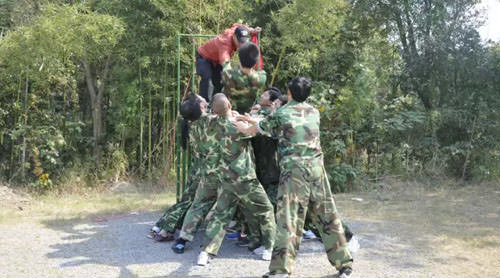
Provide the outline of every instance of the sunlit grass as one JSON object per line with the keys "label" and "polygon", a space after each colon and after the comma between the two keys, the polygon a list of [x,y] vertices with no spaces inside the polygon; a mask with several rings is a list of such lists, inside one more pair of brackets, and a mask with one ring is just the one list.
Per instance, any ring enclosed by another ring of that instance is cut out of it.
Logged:
{"label": "sunlit grass", "polygon": [[50,194],[34,198],[30,202],[0,209],[0,223],[6,223],[14,221],[36,221],[44,219],[82,219],[99,216],[105,216],[126,213],[130,213],[144,210],[149,211],[162,210],[175,203],[175,192],[170,188],[159,193],[151,192],[116,193],[110,192],[102,193],[96,192],[91,192],[84,195],[76,194]]}

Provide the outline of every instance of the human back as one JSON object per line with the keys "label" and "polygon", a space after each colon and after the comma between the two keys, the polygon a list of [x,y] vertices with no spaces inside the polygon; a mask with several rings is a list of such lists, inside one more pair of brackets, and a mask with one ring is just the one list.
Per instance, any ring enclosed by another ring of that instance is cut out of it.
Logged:
{"label": "human back", "polygon": [[272,116],[273,121],[277,128],[273,137],[278,138],[278,154],[280,158],[280,166],[285,168],[287,163],[298,163],[302,164],[317,161],[322,161],[323,155],[320,140],[320,118],[319,111],[306,102],[297,102],[292,100],[286,105],[276,110]]}

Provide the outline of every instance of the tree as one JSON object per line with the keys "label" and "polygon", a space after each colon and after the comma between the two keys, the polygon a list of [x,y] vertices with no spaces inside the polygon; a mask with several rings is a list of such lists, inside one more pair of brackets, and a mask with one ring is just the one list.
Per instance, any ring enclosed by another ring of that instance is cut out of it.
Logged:
{"label": "tree", "polygon": [[[59,91],[65,100],[67,91],[75,93],[79,72],[86,78],[87,92],[92,100],[93,119],[94,153],[98,163],[100,152],[100,147],[103,131],[102,100],[105,93],[113,54],[113,49],[124,29],[122,23],[117,19],[108,15],[100,15],[92,12],[82,5],[56,5],[50,4],[41,7],[42,13],[28,25],[11,32],[6,36],[0,45],[0,62],[6,69],[1,76],[6,84],[5,96],[16,91],[16,87],[9,85],[19,83],[20,78],[26,79],[25,86],[24,111],[20,111],[12,116],[17,117],[23,113],[24,120],[20,121],[13,117],[15,123],[24,122],[23,127],[20,131],[25,141],[29,123],[39,119],[35,117],[30,117],[29,111],[42,103],[50,108],[54,100],[53,94]],[[23,161],[25,161],[26,143],[23,143]],[[10,134],[13,139],[18,137],[15,132]],[[36,132],[32,132],[32,139],[36,140]],[[51,133],[43,133],[50,137]],[[42,112],[47,110],[33,110]]]}

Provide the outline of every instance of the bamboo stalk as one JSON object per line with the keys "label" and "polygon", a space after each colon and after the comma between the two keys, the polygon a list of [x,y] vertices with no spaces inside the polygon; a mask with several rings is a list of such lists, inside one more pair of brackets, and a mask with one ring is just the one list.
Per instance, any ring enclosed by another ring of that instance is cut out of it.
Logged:
{"label": "bamboo stalk", "polygon": [[148,161],[148,173],[150,179],[151,177],[151,167],[152,147],[152,103],[151,90],[149,90],[149,97],[148,104],[149,108],[148,117]]}
{"label": "bamboo stalk", "polygon": [[274,83],[275,79],[276,76],[280,66],[282,58],[285,52],[286,48],[287,47],[283,47],[281,52],[275,69],[273,73],[270,85],[270,87],[272,87]]}
{"label": "bamboo stalk", "polygon": [[[25,173],[26,153],[26,149],[27,145],[26,138],[26,129],[23,135],[23,140],[21,168],[21,176],[23,181],[25,181]],[[24,107],[24,127],[26,127],[28,118],[28,75],[26,74],[25,88]]]}
{"label": "bamboo stalk", "polygon": [[142,96],[140,99],[140,107],[139,111],[140,121],[140,137],[139,139],[140,155],[139,161],[140,165],[140,171],[142,174],[143,162],[143,114],[143,105]]}
{"label": "bamboo stalk", "polygon": [[164,78],[163,87],[163,111],[162,118],[163,122],[162,127],[163,132],[162,151],[163,162],[166,163],[166,158],[167,154],[166,147],[168,146],[167,143],[168,138],[167,133],[167,110],[167,87],[168,83],[167,78],[168,66],[166,56],[165,54],[165,64],[163,78]]}
{"label": "bamboo stalk", "polygon": [[139,170],[142,175],[143,163],[143,109],[142,88],[142,72],[140,62],[139,64],[139,89],[140,101],[139,105],[140,105],[139,111],[140,123],[140,129],[139,148],[140,148],[139,155],[140,155],[139,160]]}
{"label": "bamboo stalk", "polygon": [[[180,64],[181,46],[180,39],[181,35],[177,35],[176,39],[177,41],[177,90],[175,102],[175,115],[179,114],[178,113],[178,107],[180,104]],[[181,152],[180,148],[177,143],[176,145],[174,142],[175,146],[176,154],[175,158],[176,172],[176,197],[177,203],[180,199],[180,191],[181,187],[180,180],[180,158]],[[178,127],[181,125],[177,122],[173,123],[179,126]]]}

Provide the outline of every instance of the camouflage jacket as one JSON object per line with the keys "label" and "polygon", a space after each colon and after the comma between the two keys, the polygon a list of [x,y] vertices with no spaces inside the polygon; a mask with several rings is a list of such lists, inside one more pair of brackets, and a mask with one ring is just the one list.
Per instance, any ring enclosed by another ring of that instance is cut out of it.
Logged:
{"label": "camouflage jacket", "polygon": [[292,165],[298,165],[304,167],[309,167],[313,164],[323,163],[323,155],[320,143],[320,134],[319,130],[320,124],[320,116],[319,111],[310,105],[304,102],[300,103],[293,100],[286,105],[276,110],[269,116],[258,123],[258,128],[261,133],[278,139],[278,151],[280,168],[283,170],[288,168]]}
{"label": "camouflage jacket", "polygon": [[197,159],[197,161],[192,160],[192,165],[199,168],[202,175],[219,173],[219,163],[220,156],[219,143],[216,137],[217,119],[214,115],[204,114],[200,119],[193,123],[190,132],[190,142],[192,153],[192,159]]}
{"label": "camouflage jacket", "polygon": [[219,127],[218,127],[216,136],[220,143],[221,149],[221,161],[222,169],[221,173],[224,179],[236,182],[241,182],[256,179],[255,166],[254,167],[253,150],[250,144],[250,140],[251,136],[245,135],[236,130],[229,117],[219,116],[218,121]]}
{"label": "camouflage jacket", "polygon": [[257,116],[258,115],[266,117],[269,116],[272,112],[270,108],[266,106],[261,107],[257,112]]}
{"label": "camouflage jacket", "polygon": [[224,93],[230,100],[234,110],[236,110],[240,113],[244,113],[249,112],[252,105],[254,104],[257,97],[260,92],[264,88],[266,81],[266,72],[253,70],[251,74],[249,75],[244,74],[239,68],[235,69],[232,68],[230,62],[225,62],[222,73],[222,79],[224,86]]}

